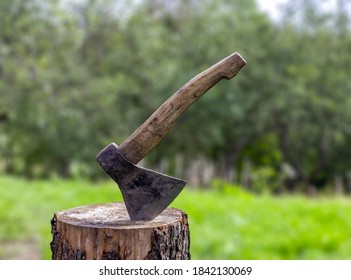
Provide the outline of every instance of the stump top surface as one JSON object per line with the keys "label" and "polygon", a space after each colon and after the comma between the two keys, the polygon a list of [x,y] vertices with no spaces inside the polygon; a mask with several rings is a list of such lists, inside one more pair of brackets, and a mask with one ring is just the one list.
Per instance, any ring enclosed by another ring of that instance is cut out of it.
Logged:
{"label": "stump top surface", "polygon": [[152,220],[148,221],[131,221],[125,207],[124,203],[107,203],[103,204],[94,204],[72,208],[66,210],[60,211],[55,214],[58,220],[70,224],[81,226],[104,228],[116,228],[120,229],[123,228],[127,229],[152,228],[160,226],[167,225],[178,222],[182,217],[183,212],[181,210],[173,208],[168,208],[162,212],[159,216]]}

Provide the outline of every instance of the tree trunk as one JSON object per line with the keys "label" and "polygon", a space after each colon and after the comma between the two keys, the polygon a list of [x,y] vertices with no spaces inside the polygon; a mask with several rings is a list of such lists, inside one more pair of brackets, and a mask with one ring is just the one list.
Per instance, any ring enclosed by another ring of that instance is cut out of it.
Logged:
{"label": "tree trunk", "polygon": [[335,175],[334,182],[334,187],[335,193],[336,195],[340,195],[343,194],[344,190],[343,178],[339,175],[337,175],[336,177]]}
{"label": "tree trunk", "polygon": [[351,170],[349,170],[346,175],[347,181],[347,194],[350,195],[351,193]]}
{"label": "tree trunk", "polygon": [[168,208],[156,218],[150,221],[131,221],[123,203],[109,203],[105,204],[97,204],[78,207],[62,211],[55,213],[51,222],[53,239],[51,243],[52,259],[61,260],[74,259],[74,260],[97,259],[134,260],[173,260],[190,259],[190,239],[187,215],[178,209]]}
{"label": "tree trunk", "polygon": [[250,189],[251,183],[251,173],[252,165],[251,160],[247,159],[245,159],[243,165],[243,167],[241,177],[241,185],[246,189]]}

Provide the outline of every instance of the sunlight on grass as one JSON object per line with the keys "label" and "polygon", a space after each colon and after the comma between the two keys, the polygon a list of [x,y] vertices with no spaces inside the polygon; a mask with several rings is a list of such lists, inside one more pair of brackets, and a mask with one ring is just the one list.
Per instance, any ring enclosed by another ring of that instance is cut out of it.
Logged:
{"label": "sunlight on grass", "polygon": [[[192,259],[349,259],[351,248],[351,221],[348,217],[351,210],[351,204],[349,199],[344,197],[310,199],[298,196],[275,197],[267,196],[257,197],[235,188],[209,191],[192,190],[188,187],[181,193],[171,206],[181,209],[188,214],[191,234],[191,249]],[[42,252],[42,258],[51,259],[51,254],[49,245],[51,240],[50,221],[55,212],[69,208],[83,205],[116,201],[121,201],[121,195],[116,185],[112,181],[94,183],[81,180],[65,180],[55,179],[48,181],[29,181],[8,177],[0,177],[0,242],[19,240],[37,240]],[[0,247],[0,258],[6,258],[6,253]]]}

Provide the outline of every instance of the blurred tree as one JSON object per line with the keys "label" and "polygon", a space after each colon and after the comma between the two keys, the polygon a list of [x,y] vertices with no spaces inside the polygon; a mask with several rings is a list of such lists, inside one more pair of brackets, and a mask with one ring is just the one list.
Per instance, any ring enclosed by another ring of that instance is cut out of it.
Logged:
{"label": "blurred tree", "polygon": [[[275,184],[269,188],[277,190],[281,181],[289,189],[327,186],[338,178],[338,182],[347,180],[351,165],[348,145],[350,141],[350,78],[350,19],[348,1],[339,0],[335,10],[325,10],[317,0],[288,1],[281,22],[275,23],[259,10],[254,0],[218,1],[209,0],[149,1],[109,0],[91,0],[72,2],[33,0],[0,1],[0,144],[1,166],[6,172],[36,176],[48,176],[55,173],[65,176],[77,174],[94,177],[103,174],[94,159],[97,152],[110,142],[120,143],[166,99],[192,77],[234,51],[240,52],[248,60],[248,66],[231,82],[223,81],[196,103],[190,111],[185,113],[165,140],[150,153],[148,164],[162,164],[166,159],[169,173],[184,172],[200,157],[215,165],[214,175],[233,180],[252,182],[252,188],[261,191],[260,185]],[[241,175],[247,177],[251,171],[252,180],[242,180]]]}
{"label": "blurred tree", "polygon": [[318,187],[325,186],[341,173],[334,168],[342,162],[344,169],[342,173],[346,176],[345,169],[349,169],[351,161],[346,164],[335,154],[341,147],[341,138],[348,138],[349,133],[345,129],[344,121],[349,120],[348,99],[346,94],[350,89],[350,83],[346,77],[349,71],[350,59],[346,49],[348,37],[341,38],[339,30],[347,30],[349,26],[349,20],[340,21],[340,15],[320,10],[319,1],[290,1],[286,9],[286,16],[281,28],[280,37],[285,38],[282,43],[287,47],[285,49],[282,44],[278,44],[279,48],[275,52],[280,55],[279,60],[283,68],[280,73],[283,83],[279,88],[284,90],[285,99],[281,103],[275,102],[276,105],[281,104],[276,109],[276,115],[273,121],[279,135],[280,149],[284,156],[283,160],[292,166],[297,176],[288,182],[291,187],[295,188],[299,182],[308,187]]}

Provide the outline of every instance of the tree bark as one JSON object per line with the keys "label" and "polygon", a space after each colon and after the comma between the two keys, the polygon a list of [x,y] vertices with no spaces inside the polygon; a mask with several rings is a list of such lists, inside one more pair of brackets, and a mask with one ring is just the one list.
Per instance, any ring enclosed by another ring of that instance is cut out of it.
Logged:
{"label": "tree bark", "polygon": [[51,223],[51,227],[53,239],[51,243],[52,259],[59,260],[112,259],[117,260],[186,260],[190,259],[190,240],[188,220],[186,214],[178,209],[168,208],[152,221],[131,221],[123,203],[107,203],[90,205],[73,208],[55,213]]}

